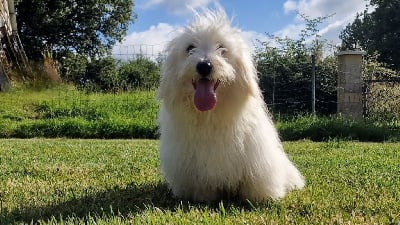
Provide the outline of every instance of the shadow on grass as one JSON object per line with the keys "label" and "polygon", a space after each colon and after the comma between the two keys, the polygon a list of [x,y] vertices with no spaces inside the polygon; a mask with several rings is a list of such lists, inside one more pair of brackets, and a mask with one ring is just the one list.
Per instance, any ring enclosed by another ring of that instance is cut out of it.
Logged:
{"label": "shadow on grass", "polygon": [[8,212],[2,212],[0,218],[0,224],[6,224],[14,222],[31,223],[35,224],[40,220],[46,221],[52,219],[62,220],[72,217],[85,220],[89,216],[101,216],[126,215],[129,213],[136,213],[144,211],[154,206],[161,209],[169,209],[173,210],[179,206],[180,202],[172,197],[171,193],[168,189],[166,184],[162,183],[150,184],[139,185],[133,184],[123,189],[118,187],[101,192],[93,193],[83,196],[76,197],[66,201],[57,202],[42,206],[27,205]]}
{"label": "shadow on grass", "polygon": [[[219,203],[206,204],[192,203],[173,198],[172,194],[165,183],[158,183],[156,184],[151,184],[137,185],[133,184],[124,189],[120,188],[109,189],[105,191],[91,194],[86,196],[78,197],[65,201],[43,206],[34,206],[30,205],[22,206],[12,211],[4,212],[4,208],[0,216],[0,224],[18,223],[39,224],[38,221],[47,221],[51,220],[64,221],[72,218],[85,221],[90,217],[105,217],[120,216],[124,217],[130,214],[140,213],[156,207],[157,209],[175,211],[179,208],[183,210],[189,210],[192,205],[200,208],[207,207],[214,209],[220,208]],[[243,202],[232,199],[228,201],[228,205],[232,205],[249,209],[255,207],[247,202]]]}

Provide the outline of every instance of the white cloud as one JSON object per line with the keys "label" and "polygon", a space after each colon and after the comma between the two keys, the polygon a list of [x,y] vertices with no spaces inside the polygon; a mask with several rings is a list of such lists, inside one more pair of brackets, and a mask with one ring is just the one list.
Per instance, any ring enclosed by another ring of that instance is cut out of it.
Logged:
{"label": "white cloud", "polygon": [[288,13],[292,11],[296,10],[297,6],[298,7],[296,2],[292,0],[288,0],[284,3],[284,7],[283,5],[285,13]]}
{"label": "white cloud", "polygon": [[[139,55],[143,55],[150,58],[154,59],[160,54],[164,54],[166,44],[176,36],[178,31],[182,27],[174,26],[169,24],[163,23],[159,23],[158,25],[152,26],[147,30],[142,32],[135,32],[130,34],[120,43],[116,45],[113,49],[112,53],[116,58],[126,60],[134,58]],[[253,31],[242,31],[242,36],[247,43],[250,47],[253,52],[259,43],[259,41],[267,41],[268,39],[266,35]]]}
{"label": "white cloud", "polygon": [[242,31],[241,30],[243,39],[245,40],[252,51],[254,52],[257,47],[260,47],[260,42],[264,42],[269,40],[270,39],[266,36],[268,35],[263,34],[253,31]]}
{"label": "white cloud", "polygon": [[[364,9],[366,4],[365,0],[334,0],[336,1],[328,0],[300,0],[296,1],[292,0],[287,0],[284,4],[284,10],[288,12],[293,11],[297,11],[306,15],[313,18],[335,14],[331,19],[335,18],[342,18],[350,16],[353,17],[356,12],[360,12]],[[296,19],[301,20],[301,16],[297,16]],[[292,7],[285,7],[288,3]]]}
{"label": "white cloud", "polygon": [[305,27],[305,24],[301,23],[294,23],[288,25],[282,29],[274,33],[275,36],[282,37],[282,38],[287,37],[292,39],[296,39],[300,33]]}
{"label": "white cloud", "polygon": [[[286,14],[297,12],[303,13],[310,18],[314,18],[322,16],[334,15],[326,19],[320,27],[319,35],[330,42],[336,44],[341,43],[338,37],[341,30],[349,23],[353,21],[357,12],[362,12],[365,7],[365,0],[338,0],[334,1],[330,0],[287,0],[283,5],[283,9]],[[155,58],[158,54],[163,52],[167,43],[176,35],[177,31],[180,27],[164,23],[159,23],[142,32],[135,32],[128,35],[122,43],[114,47],[113,51],[114,57],[127,59],[134,57],[135,54],[142,54]],[[159,6],[167,7],[172,13],[185,13],[189,12],[187,6],[194,8],[206,6],[213,2],[219,3],[215,0],[150,0],[138,7],[145,7],[149,8]],[[279,37],[297,38],[301,30],[305,28],[305,23],[299,15],[295,15],[291,23],[273,34]],[[266,35],[253,31],[243,30],[243,36],[250,46],[254,50],[256,45],[260,43],[256,40],[266,41],[270,40]]]}
{"label": "white cloud", "polygon": [[191,12],[191,8],[195,9],[201,7],[205,7],[214,2],[218,2],[219,1],[211,0],[148,0],[147,2],[142,5],[139,5],[139,7],[146,9],[152,8],[157,6],[166,7],[168,11],[174,14],[179,15],[186,14]]}
{"label": "white cloud", "polygon": [[[319,34],[323,38],[336,44],[340,43],[339,36],[340,31],[349,23],[353,21],[357,13],[362,12],[365,8],[366,3],[365,0],[334,0],[336,1],[328,0],[287,0],[283,5],[283,9],[286,14],[296,12],[303,14],[311,19],[321,17],[330,16],[321,24]],[[300,15],[296,15],[291,24],[276,32],[275,35],[283,37],[297,38],[301,30],[305,27],[305,23],[303,19]]]}
{"label": "white cloud", "polygon": [[164,23],[160,23],[155,26],[151,26],[148,30],[141,32],[134,32],[130,34],[120,43],[113,48],[113,55],[117,58],[122,59],[126,59],[133,58],[138,55],[144,55],[151,58],[155,58],[161,53],[165,50],[165,46],[176,34],[179,27]]}

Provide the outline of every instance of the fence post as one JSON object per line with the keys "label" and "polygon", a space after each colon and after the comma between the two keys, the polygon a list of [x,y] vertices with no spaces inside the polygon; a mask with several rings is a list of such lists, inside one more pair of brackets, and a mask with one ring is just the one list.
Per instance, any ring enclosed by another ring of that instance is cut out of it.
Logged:
{"label": "fence post", "polygon": [[311,68],[312,86],[312,97],[311,101],[312,109],[312,113],[315,117],[316,113],[316,109],[315,107],[316,99],[316,92],[315,94],[316,88],[316,57],[313,53],[313,55],[311,55],[312,63]]}
{"label": "fence post", "polygon": [[362,59],[365,52],[361,51],[352,51],[348,50],[337,53],[338,61],[338,66],[337,93],[337,113],[345,117],[354,118],[352,119],[362,118],[363,114],[363,96],[362,89],[363,85],[362,76]]}

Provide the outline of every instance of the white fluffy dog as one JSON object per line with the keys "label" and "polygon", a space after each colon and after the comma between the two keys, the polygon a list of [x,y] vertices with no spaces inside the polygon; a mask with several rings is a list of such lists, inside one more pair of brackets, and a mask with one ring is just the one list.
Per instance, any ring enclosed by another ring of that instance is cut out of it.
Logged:
{"label": "white fluffy dog", "polygon": [[256,202],[264,201],[269,198],[277,199],[283,197],[287,191],[305,186],[303,178],[284,152],[276,130],[267,111],[258,83],[257,73],[248,47],[242,38],[239,30],[231,27],[230,21],[222,9],[197,11],[194,21],[183,29],[169,44],[167,50],[168,54],[161,73],[161,82],[158,93],[161,104],[159,119],[161,136],[160,146],[161,169],[174,195],[181,198],[197,201],[213,201],[226,197],[236,196]]}

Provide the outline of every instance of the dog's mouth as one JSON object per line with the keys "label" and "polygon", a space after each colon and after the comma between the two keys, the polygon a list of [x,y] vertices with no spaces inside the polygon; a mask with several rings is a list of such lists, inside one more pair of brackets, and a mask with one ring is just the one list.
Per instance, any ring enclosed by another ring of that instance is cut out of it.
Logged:
{"label": "dog's mouth", "polygon": [[206,111],[210,110],[214,108],[217,102],[216,90],[221,82],[218,80],[203,78],[202,78],[198,80],[193,80],[192,83],[195,90],[194,99],[194,103],[196,107],[199,111]]}

